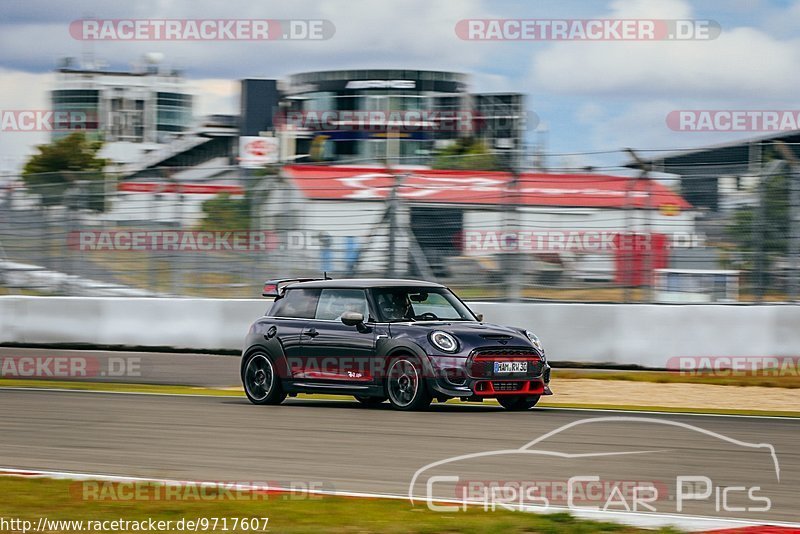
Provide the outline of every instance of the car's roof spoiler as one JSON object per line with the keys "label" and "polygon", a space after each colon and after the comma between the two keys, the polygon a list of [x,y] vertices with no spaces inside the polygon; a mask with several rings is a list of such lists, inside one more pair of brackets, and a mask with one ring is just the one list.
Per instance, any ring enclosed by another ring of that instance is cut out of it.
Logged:
{"label": "car's roof spoiler", "polygon": [[293,278],[269,280],[264,283],[262,292],[262,296],[267,297],[278,297],[282,296],[285,287],[291,284],[296,283],[323,280],[327,280],[331,279],[326,276],[326,278]]}

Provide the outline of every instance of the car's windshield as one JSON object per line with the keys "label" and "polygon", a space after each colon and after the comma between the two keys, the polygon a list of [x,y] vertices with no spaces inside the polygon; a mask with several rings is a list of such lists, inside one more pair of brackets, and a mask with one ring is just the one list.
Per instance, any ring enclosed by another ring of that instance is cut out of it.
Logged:
{"label": "car's windshield", "polygon": [[389,287],[373,289],[373,294],[377,307],[377,309],[381,322],[429,321],[436,320],[459,321],[475,321],[476,319],[468,308],[446,288]]}

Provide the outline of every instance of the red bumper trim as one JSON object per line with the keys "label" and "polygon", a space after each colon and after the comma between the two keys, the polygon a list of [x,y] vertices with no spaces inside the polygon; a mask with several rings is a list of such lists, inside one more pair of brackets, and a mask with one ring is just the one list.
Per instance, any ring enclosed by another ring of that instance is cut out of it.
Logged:
{"label": "red bumper trim", "polygon": [[[545,385],[539,380],[528,380],[524,381],[514,380],[497,380],[493,381],[489,380],[482,380],[475,383],[473,390],[476,396],[489,397],[501,395],[520,395],[524,396],[537,395],[546,395]],[[519,383],[524,385],[519,389],[510,391],[500,390],[495,390],[493,382],[514,383]]]}

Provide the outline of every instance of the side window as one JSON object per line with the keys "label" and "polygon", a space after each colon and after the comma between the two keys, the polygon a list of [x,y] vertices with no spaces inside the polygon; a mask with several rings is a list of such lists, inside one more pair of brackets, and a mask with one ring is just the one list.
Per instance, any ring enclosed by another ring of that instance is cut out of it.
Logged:
{"label": "side window", "polygon": [[339,320],[342,314],[349,311],[361,313],[366,319],[369,314],[365,291],[360,289],[323,289],[320,296],[315,318],[321,320]]}
{"label": "side window", "polygon": [[287,289],[285,295],[279,300],[277,300],[270,311],[270,316],[288,318],[313,318],[316,310],[320,295],[320,289],[299,289]]}

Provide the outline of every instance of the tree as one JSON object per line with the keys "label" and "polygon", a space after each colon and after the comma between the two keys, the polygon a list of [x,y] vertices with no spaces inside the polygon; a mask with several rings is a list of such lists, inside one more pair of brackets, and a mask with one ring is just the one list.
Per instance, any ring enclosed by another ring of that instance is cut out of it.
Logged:
{"label": "tree", "polygon": [[749,253],[748,258],[744,258],[736,267],[747,269],[757,294],[761,295],[765,289],[773,284],[773,266],[778,258],[787,253],[789,241],[790,213],[789,198],[789,181],[786,175],[779,174],[767,177],[759,189],[759,195],[763,204],[739,209],[733,216],[728,232],[738,249]]}
{"label": "tree", "polygon": [[453,144],[437,152],[431,166],[435,169],[476,170],[506,170],[500,160],[487,147],[482,140],[466,137],[459,139]]}
{"label": "tree", "polygon": [[271,190],[268,185],[279,175],[279,166],[266,166],[258,169],[248,169],[248,175],[244,178],[245,184],[245,195],[239,199],[233,199],[229,193],[221,193],[210,199],[203,202],[202,210],[205,215],[200,224],[201,229],[212,231],[237,231],[251,229],[251,215],[268,201]]}
{"label": "tree", "polygon": [[739,209],[734,215],[729,231],[731,238],[743,250],[751,252],[762,250],[768,255],[781,255],[787,252],[789,237],[789,182],[786,175],[780,174],[767,177],[762,190],[764,204],[762,221],[759,216],[760,209],[757,205]]}
{"label": "tree", "polygon": [[239,199],[231,198],[230,193],[221,193],[212,198],[203,202],[202,206],[202,210],[205,215],[201,225],[202,230],[217,231],[235,231],[248,230],[250,227],[250,203],[247,197]]}
{"label": "tree", "polygon": [[77,185],[81,195],[85,195],[79,205],[95,211],[105,211],[104,177],[103,170],[107,163],[106,159],[97,157],[97,153],[102,147],[102,141],[88,140],[83,132],[76,132],[51,143],[37,146],[38,152],[29,159],[23,170],[23,180],[31,192],[40,195],[40,203],[44,207],[63,204],[65,200],[65,193]]}

